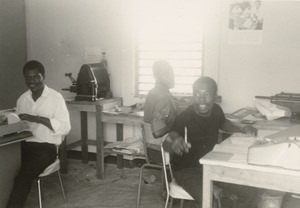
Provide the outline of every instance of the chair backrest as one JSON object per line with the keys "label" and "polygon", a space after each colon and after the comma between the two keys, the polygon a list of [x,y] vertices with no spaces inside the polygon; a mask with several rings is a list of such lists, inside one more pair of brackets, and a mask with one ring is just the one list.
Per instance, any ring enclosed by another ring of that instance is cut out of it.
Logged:
{"label": "chair backrest", "polygon": [[142,123],[142,127],[144,130],[144,137],[146,142],[151,140],[155,140],[155,139],[152,132],[151,124],[149,123],[144,122]]}
{"label": "chair backrest", "polygon": [[142,130],[142,137],[144,150],[145,154],[145,158],[147,163],[151,163],[150,160],[151,160],[148,155],[147,152],[148,147],[149,149],[149,143],[151,143],[151,141],[154,141],[158,139],[154,138],[153,134],[152,133],[151,124],[149,123],[143,122],[141,126]]}
{"label": "chair backrest", "polygon": [[142,137],[144,150],[145,158],[147,163],[150,163],[147,152],[147,138],[150,138],[148,137],[153,136],[152,133],[153,132],[149,133],[149,125],[150,125],[150,131],[153,131],[151,129],[151,124],[149,124],[148,126],[148,123],[143,122],[141,126],[142,130]]}
{"label": "chair backrest", "polygon": [[[169,181],[173,181],[174,179],[172,170],[170,160],[170,153],[164,150],[163,146],[164,140],[167,138],[164,138],[161,144],[161,151],[162,155],[163,167],[165,181],[167,193],[169,194],[170,190],[169,185]],[[167,169],[169,169],[169,171],[170,175],[167,174]]]}

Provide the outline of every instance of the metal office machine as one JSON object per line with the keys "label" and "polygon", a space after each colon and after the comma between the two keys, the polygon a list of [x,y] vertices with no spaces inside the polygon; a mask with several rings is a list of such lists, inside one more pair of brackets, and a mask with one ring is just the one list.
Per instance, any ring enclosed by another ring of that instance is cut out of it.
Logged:
{"label": "metal office machine", "polygon": [[107,66],[105,62],[100,62],[102,63],[83,64],[78,74],[77,80],[73,79],[71,73],[67,73],[64,75],[68,77],[72,80],[72,84],[71,88],[63,89],[68,91],[77,93],[75,100],[80,101],[96,101],[102,98],[112,98],[112,93],[110,90],[110,81],[109,76],[107,72]]}
{"label": "metal office machine", "polygon": [[289,108],[290,109],[292,114],[291,117],[291,121],[295,122],[300,123],[300,94],[296,93],[286,93],[282,92],[270,97],[262,96],[256,96],[256,98],[265,98],[270,99],[271,103],[272,103]]}

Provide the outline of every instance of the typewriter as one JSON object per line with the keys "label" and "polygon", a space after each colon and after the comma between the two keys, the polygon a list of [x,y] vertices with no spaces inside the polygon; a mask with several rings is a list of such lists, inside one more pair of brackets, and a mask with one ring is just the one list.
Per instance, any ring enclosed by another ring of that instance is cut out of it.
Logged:
{"label": "typewriter", "polygon": [[275,95],[270,97],[264,96],[254,96],[257,98],[270,99],[270,102],[277,105],[283,106],[289,108],[292,114],[291,117],[291,121],[294,122],[300,123],[300,94],[296,93],[288,93],[280,92],[282,93],[275,94]]}
{"label": "typewriter", "polygon": [[286,138],[279,141],[275,139],[270,139],[266,138],[262,141],[258,142],[255,144],[249,147],[247,161],[249,164],[265,166],[273,166],[285,168],[285,169],[300,170],[300,137],[295,136],[291,136]]}
{"label": "typewriter", "polygon": [[290,109],[292,113],[291,117],[291,121],[297,122],[300,123],[300,94],[294,93],[286,93],[282,92],[280,93],[270,97],[271,104],[272,103],[279,105],[284,106]]}
{"label": "typewriter", "polygon": [[20,120],[17,115],[11,112],[3,114],[4,113],[0,114],[1,118],[0,129],[0,145],[3,144],[11,143],[17,140],[30,137],[32,136],[32,134],[29,130],[29,128],[25,121],[20,121]]}

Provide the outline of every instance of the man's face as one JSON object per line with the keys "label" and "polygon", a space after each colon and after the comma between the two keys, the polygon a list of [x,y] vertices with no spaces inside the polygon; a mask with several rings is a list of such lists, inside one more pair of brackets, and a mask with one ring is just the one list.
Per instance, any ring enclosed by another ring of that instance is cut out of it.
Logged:
{"label": "man's face", "polygon": [[166,86],[170,89],[174,87],[174,75],[173,70],[170,65],[169,67],[168,65],[168,68],[166,68],[160,71],[158,77],[157,77],[160,83]]}
{"label": "man's face", "polygon": [[25,82],[26,84],[30,91],[31,90],[33,92],[39,91],[39,90],[43,89],[44,85],[44,76],[40,73],[38,69],[30,69],[26,71],[25,72],[24,76]]}
{"label": "man's face", "polygon": [[197,89],[193,92],[193,103],[194,109],[199,115],[207,117],[210,116],[215,100],[216,93],[211,86],[211,85],[203,83],[201,83]]}

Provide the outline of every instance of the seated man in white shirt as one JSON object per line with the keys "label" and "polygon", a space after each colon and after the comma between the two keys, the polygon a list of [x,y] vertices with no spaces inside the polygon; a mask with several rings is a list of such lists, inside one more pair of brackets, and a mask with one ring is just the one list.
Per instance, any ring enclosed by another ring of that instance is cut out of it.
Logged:
{"label": "seated man in white shirt", "polygon": [[19,115],[20,119],[27,122],[32,133],[33,137],[22,143],[21,146],[22,164],[19,172],[15,179],[14,187],[13,187],[7,207],[12,208],[17,208],[24,207],[28,193],[30,192],[32,181],[38,177],[44,170],[48,166],[56,160],[56,145],[60,145],[64,136],[70,131],[70,123],[69,114],[64,100],[61,94],[46,86],[44,82],[45,78],[45,71],[43,65],[37,61],[28,61],[23,68],[23,73],[26,85],[30,89],[23,94],[18,98],[16,112]]}

